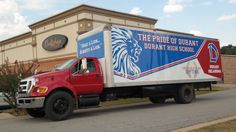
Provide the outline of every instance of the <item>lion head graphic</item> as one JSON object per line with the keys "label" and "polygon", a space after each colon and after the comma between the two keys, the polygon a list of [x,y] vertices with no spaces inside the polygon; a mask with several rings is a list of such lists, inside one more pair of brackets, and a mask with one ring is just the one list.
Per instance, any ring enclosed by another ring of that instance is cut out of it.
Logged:
{"label": "lion head graphic", "polygon": [[137,77],[141,72],[140,68],[135,64],[139,61],[139,57],[142,51],[142,49],[139,45],[137,40],[133,37],[133,35],[131,31],[127,29],[123,29],[115,27],[112,27],[112,34],[111,32],[112,40],[112,46],[113,64],[113,69],[118,72],[123,74],[123,75],[126,79],[128,76],[129,75]]}

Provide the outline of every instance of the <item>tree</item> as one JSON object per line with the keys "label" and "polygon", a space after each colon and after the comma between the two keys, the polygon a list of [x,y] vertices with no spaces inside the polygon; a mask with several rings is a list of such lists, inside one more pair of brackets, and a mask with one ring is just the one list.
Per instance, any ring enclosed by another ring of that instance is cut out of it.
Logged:
{"label": "tree", "polygon": [[223,54],[232,55],[236,55],[236,46],[233,46],[232,44],[228,44],[230,45],[224,46],[221,48],[221,53]]}
{"label": "tree", "polygon": [[8,103],[12,108],[16,108],[17,104],[16,95],[20,80],[20,78],[24,78],[33,75],[36,68],[38,67],[37,62],[38,61],[28,62],[21,62],[15,61],[15,63],[14,64],[10,64],[8,60],[9,59],[7,59],[4,64],[0,66],[0,92],[2,92],[5,98],[4,97],[4,101]]}

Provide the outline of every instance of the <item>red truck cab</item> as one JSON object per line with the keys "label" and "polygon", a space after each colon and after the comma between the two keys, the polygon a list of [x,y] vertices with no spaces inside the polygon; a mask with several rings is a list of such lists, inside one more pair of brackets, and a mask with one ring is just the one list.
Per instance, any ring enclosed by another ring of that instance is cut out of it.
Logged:
{"label": "red truck cab", "polygon": [[101,68],[98,60],[95,58],[89,57],[91,58],[72,59],[57,67],[56,67],[54,71],[37,75],[21,80],[17,99],[18,103],[18,107],[22,108],[26,108],[28,112],[31,116],[44,116],[45,114],[54,120],[60,120],[65,118],[72,112],[74,108],[70,106],[75,106],[75,107],[92,104],[95,105],[99,103],[99,96],[102,92],[103,88],[103,78]]}

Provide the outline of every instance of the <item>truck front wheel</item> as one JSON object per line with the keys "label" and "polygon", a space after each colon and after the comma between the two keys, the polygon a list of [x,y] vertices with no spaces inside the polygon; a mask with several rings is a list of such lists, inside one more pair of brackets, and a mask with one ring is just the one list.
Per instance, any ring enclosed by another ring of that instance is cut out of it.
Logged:
{"label": "truck front wheel", "polygon": [[181,104],[186,104],[191,103],[195,96],[195,94],[194,89],[192,85],[184,85],[180,87],[177,91],[177,93],[174,99],[175,99],[175,102]]}
{"label": "truck front wheel", "polygon": [[149,100],[153,103],[155,104],[160,103],[160,104],[165,103],[166,98],[164,97],[149,97]]}
{"label": "truck front wheel", "polygon": [[52,120],[56,121],[63,120],[67,119],[72,113],[74,108],[74,100],[72,96],[68,93],[63,91],[57,91],[53,93],[47,98],[47,99],[45,103],[45,109],[46,117],[47,117]]}
{"label": "truck front wheel", "polygon": [[35,118],[38,118],[46,116],[45,115],[45,113],[43,109],[41,108],[29,108],[25,110],[27,111],[27,113],[31,116]]}

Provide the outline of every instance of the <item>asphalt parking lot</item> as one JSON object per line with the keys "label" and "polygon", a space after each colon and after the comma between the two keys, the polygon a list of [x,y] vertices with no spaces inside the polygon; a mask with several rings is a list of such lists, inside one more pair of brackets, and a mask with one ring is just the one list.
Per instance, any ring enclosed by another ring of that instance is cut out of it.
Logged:
{"label": "asphalt parking lot", "polygon": [[101,132],[118,132],[122,131],[131,132],[155,132],[168,131],[183,127],[189,126],[194,124],[208,121],[220,118],[229,116],[236,115],[236,85],[229,85],[226,87],[231,87],[231,90],[224,91],[210,94],[198,96],[196,100],[190,104],[180,105],[182,104],[175,104],[173,100],[169,100],[166,104],[160,105],[156,105],[149,103],[143,103],[128,105],[118,106],[106,108],[88,109],[79,110],[75,111],[73,115],[70,119],[63,121],[53,122],[44,118],[36,119],[32,118],[28,116],[14,117],[11,116],[2,118],[0,116],[0,122],[1,130],[4,130],[4,132],[26,132],[24,131],[45,132],[63,132],[67,131],[72,132],[94,132],[92,131]]}

